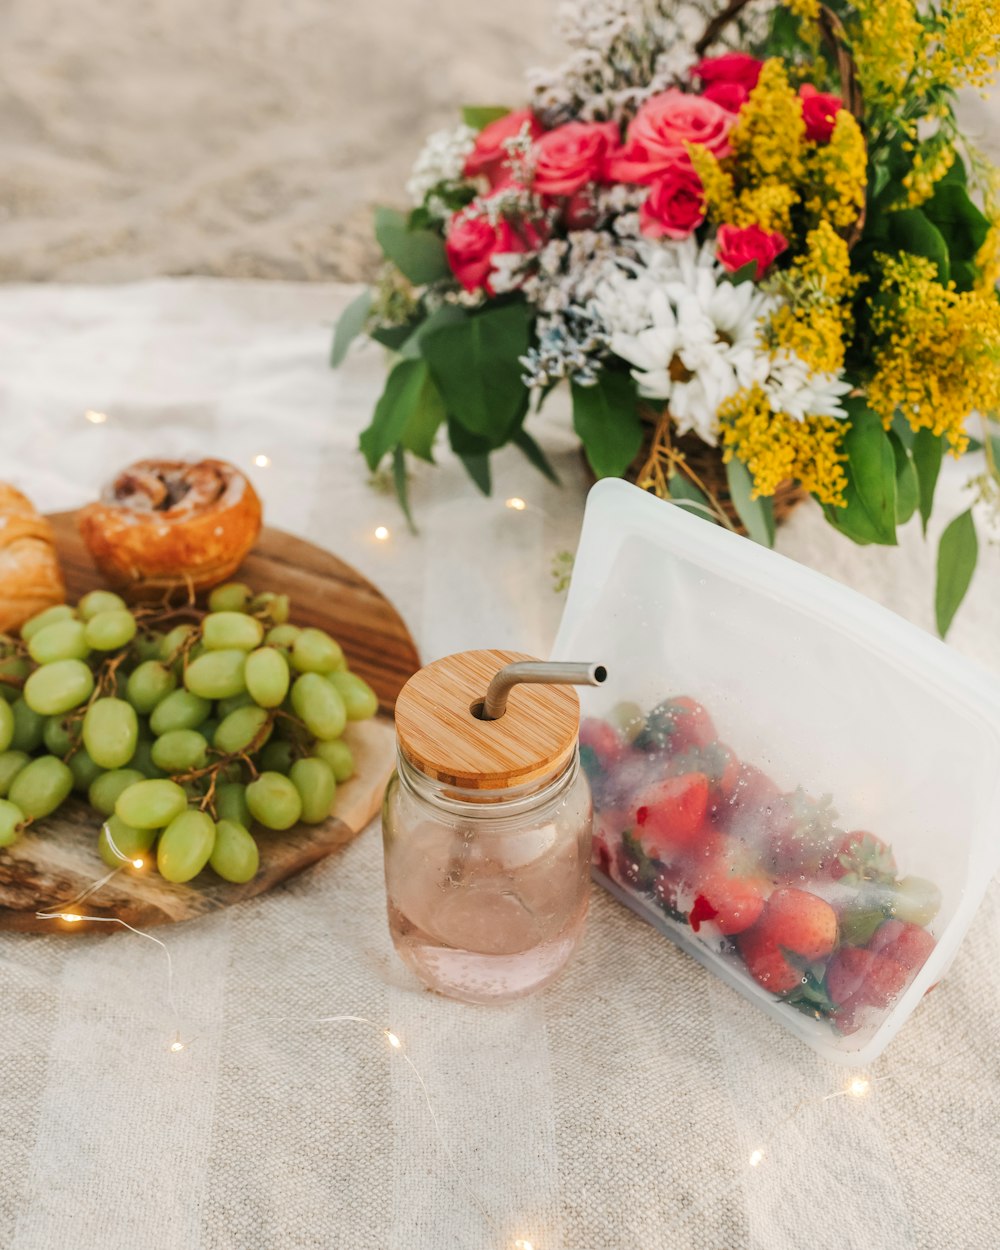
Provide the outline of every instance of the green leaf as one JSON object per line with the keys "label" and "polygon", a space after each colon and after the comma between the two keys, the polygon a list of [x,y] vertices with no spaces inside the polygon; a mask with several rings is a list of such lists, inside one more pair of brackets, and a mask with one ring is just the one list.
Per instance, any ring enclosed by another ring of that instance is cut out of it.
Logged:
{"label": "green leaf", "polygon": [[935,602],[935,612],[938,631],[941,637],[945,637],[970,584],[978,557],[978,541],[970,508],[954,519],[944,531],[939,545]]}
{"label": "green leaf", "polygon": [[478,131],[484,129],[486,125],[507,115],[511,112],[510,108],[502,106],[464,106],[462,110],[462,119],[464,124]]}
{"label": "green leaf", "polygon": [[919,507],[924,534],[932,511],[936,485],[943,457],[943,442],[941,437],[933,435],[929,429],[923,427],[915,434],[913,449],[913,461],[918,483]]}
{"label": "green leaf", "polygon": [[451,417],[492,448],[499,447],[509,440],[526,407],[529,394],[521,379],[522,369],[519,358],[528,351],[533,313],[527,304],[519,301],[489,306],[453,325],[446,325],[426,334],[421,340],[421,349]]}
{"label": "green leaf", "polygon": [[391,351],[398,351],[410,336],[419,322],[414,320],[400,325],[377,327],[370,332],[370,337]]}
{"label": "green leaf", "polygon": [[597,478],[621,476],[639,452],[643,437],[643,428],[636,406],[635,384],[629,374],[604,370],[600,371],[595,385],[585,387],[571,382],[574,429],[583,443],[587,458]]}
{"label": "green leaf", "polygon": [[848,457],[848,482],[845,493],[845,507],[824,506],[824,514],[831,525],[859,544],[876,543],[896,546],[895,522],[896,504],[896,464],[892,446],[879,417],[867,407],[863,399],[850,398],[844,401],[851,423],[843,441],[843,449]]}
{"label": "green leaf", "polygon": [[402,446],[397,445],[393,452],[393,479],[398,501],[406,519],[410,532],[416,535],[417,531],[410,509],[408,494],[408,484],[405,463],[405,454]]}
{"label": "green leaf", "polygon": [[675,471],[669,477],[667,483],[670,500],[685,511],[709,521],[715,524],[719,524],[718,518],[707,497],[693,482],[683,474]]}
{"label": "green leaf", "polygon": [[468,315],[461,307],[446,304],[441,306],[418,323],[398,349],[401,355],[413,358],[422,354],[422,344],[426,336],[447,325],[455,325],[467,320]]}
{"label": "green leaf", "polygon": [[374,296],[371,289],[366,288],[345,309],[338,320],[336,325],[330,360],[331,366],[335,368],[342,363],[352,342],[363,330],[372,306]]}
{"label": "green leaf", "polygon": [[922,211],[944,238],[952,260],[952,275],[959,290],[969,289],[975,279],[975,258],[986,238],[989,228],[989,221],[970,198],[966,189],[961,183],[947,180],[937,184],[933,197],[922,206]]}
{"label": "green leaf", "polygon": [[891,245],[901,251],[928,258],[936,264],[939,280],[943,285],[950,279],[950,266],[948,245],[940,230],[929,219],[923,210],[915,208],[893,212],[889,218],[889,240]]}
{"label": "green leaf", "polygon": [[410,424],[425,430],[435,413],[439,422],[444,416],[443,407],[432,381],[426,363],[422,360],[403,360],[398,362],[388,376],[385,388],[376,406],[372,422],[360,435],[360,446],[370,469],[374,472],[386,453],[405,440]]}
{"label": "green leaf", "polygon": [[734,457],[726,466],[727,482],[733,503],[751,539],[766,547],[774,547],[775,525],[771,498],[752,499],[753,479],[745,464]]}
{"label": "green leaf", "polygon": [[462,425],[450,417],[448,423],[448,433],[450,445],[463,464],[472,479],[484,495],[490,495],[492,487],[489,455],[491,448],[487,441],[472,434]]}
{"label": "green leaf", "polygon": [[552,482],[556,485],[561,485],[560,480],[551,464],[538,444],[527,432],[523,426],[516,430],[512,437],[512,443],[521,450],[530,463]]}
{"label": "green leaf", "polygon": [[394,209],[382,206],[375,209],[375,236],[386,257],[393,262],[408,280],[417,285],[427,284],[449,275],[450,271],[446,258],[443,241],[439,234],[429,229],[410,229],[407,215]]}
{"label": "green leaf", "polygon": [[917,475],[912,461],[900,437],[895,430],[890,430],[889,437],[895,459],[896,473],[896,506],[895,517],[897,524],[904,524],[909,521],[917,507],[919,494]]}

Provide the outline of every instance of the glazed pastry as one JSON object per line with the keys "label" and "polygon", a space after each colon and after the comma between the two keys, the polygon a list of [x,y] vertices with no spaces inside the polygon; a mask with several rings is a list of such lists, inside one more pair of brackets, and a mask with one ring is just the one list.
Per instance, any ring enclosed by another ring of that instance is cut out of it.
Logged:
{"label": "glazed pastry", "polygon": [[0,482],[0,633],[9,633],[16,630],[27,620],[41,611],[65,600],[65,586],[54,548],[52,528],[23,494],[10,485]]}
{"label": "glazed pastry", "polygon": [[198,462],[143,460],[127,468],[104,489],[100,500],[82,509],[78,518],[79,530],[99,570],[111,585],[148,596],[182,586],[204,589],[226,580],[238,567],[260,533],[262,504],[248,479],[235,467],[219,459]]}

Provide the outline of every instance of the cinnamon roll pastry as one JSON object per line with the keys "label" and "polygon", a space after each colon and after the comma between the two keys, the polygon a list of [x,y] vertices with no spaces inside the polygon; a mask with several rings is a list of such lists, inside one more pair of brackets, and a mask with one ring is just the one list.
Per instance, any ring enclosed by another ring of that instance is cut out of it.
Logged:
{"label": "cinnamon roll pastry", "polygon": [[113,587],[132,590],[141,598],[185,585],[199,591],[224,581],[236,570],[260,533],[262,513],[260,500],[244,473],[226,462],[212,459],[199,462],[142,460],[125,469],[104,489],[100,500],[82,509],[78,518],[79,530],[99,570]]}
{"label": "cinnamon roll pastry", "polygon": [[22,493],[8,484],[0,483],[0,633],[11,633],[36,614],[49,607],[65,601],[65,585],[54,547],[52,528]]}

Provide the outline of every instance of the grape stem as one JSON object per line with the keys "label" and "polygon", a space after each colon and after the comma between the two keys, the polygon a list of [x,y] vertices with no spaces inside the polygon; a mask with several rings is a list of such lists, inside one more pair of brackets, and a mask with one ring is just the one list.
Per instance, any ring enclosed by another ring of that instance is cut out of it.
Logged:
{"label": "grape stem", "polygon": [[273,726],[275,715],[272,711],[263,722],[251,741],[240,751],[222,754],[220,758],[205,766],[175,775],[171,779],[178,784],[202,780],[205,776],[210,778],[209,785],[199,804],[201,810],[211,807],[214,815],[214,796],[220,773],[231,764],[238,761],[246,764],[254,781],[259,775],[251,757],[265,742]]}

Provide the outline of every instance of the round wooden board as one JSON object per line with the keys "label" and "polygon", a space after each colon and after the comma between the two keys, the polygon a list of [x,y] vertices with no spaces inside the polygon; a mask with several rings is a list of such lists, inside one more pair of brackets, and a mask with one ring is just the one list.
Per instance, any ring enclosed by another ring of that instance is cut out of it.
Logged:
{"label": "round wooden board", "polygon": [[[349,727],[345,737],[355,754],[356,775],[338,788],[332,817],[321,826],[299,825],[284,833],[260,832],[261,867],[255,879],[243,885],[225,883],[208,870],[190,885],[173,885],[153,873],[119,872],[76,907],[67,904],[108,872],[95,847],[101,818],[82,802],[72,801],[0,854],[0,929],[42,932],[113,931],[116,926],[102,922],[42,920],[35,913],[67,911],[99,917],[115,918],[141,928],[191,919],[255,896],[311,865],[353,839],[376,814],[395,762],[395,737],[391,716],[399,691],[421,662],[404,621],[381,593],[358,572],[328,552],[281,531],[267,528],[235,577],[258,589],[278,590],[290,595],[294,622],[322,627],[341,642],[351,667],[373,686],[380,700],[380,716]],[[50,516],[71,602],[102,583],[77,532],[74,512]]]}

